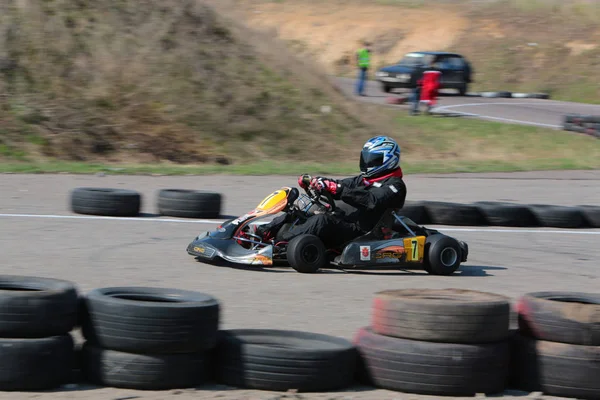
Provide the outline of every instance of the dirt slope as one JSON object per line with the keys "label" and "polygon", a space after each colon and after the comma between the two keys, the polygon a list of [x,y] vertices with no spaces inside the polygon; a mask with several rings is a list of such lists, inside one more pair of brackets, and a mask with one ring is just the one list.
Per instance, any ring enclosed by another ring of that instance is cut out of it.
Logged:
{"label": "dirt slope", "polygon": [[310,54],[331,73],[341,75],[354,74],[352,58],[361,41],[367,39],[374,43],[374,64],[380,66],[396,62],[405,52],[419,50],[445,50],[461,52],[473,61],[476,74],[475,90],[547,91],[559,99],[600,102],[600,2],[587,0],[486,0],[482,1],[460,0],[377,0],[369,1],[347,0],[299,0],[295,1],[237,0],[210,0],[219,4],[223,12],[239,12],[250,26],[268,31],[289,42],[299,54]]}
{"label": "dirt slope", "polygon": [[[5,0],[0,3],[0,159],[58,158],[63,160],[148,162],[167,161],[178,163],[225,162],[248,160],[268,153],[271,159],[319,161],[325,143],[343,152],[349,146],[385,129],[362,121],[364,107],[344,100],[318,68],[311,68],[289,59],[284,45],[222,18],[203,2],[196,0],[148,0],[141,3],[117,0]],[[331,112],[320,109],[324,105],[332,106]]]}

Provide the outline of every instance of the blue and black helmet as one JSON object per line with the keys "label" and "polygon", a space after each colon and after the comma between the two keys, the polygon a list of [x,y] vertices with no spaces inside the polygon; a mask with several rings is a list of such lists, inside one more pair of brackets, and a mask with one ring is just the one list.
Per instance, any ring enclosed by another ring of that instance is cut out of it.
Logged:
{"label": "blue and black helmet", "polygon": [[397,168],[400,163],[400,155],[401,151],[399,146],[395,140],[386,136],[377,136],[370,139],[365,143],[361,152],[360,161],[360,169],[364,177],[369,178],[385,174]]}

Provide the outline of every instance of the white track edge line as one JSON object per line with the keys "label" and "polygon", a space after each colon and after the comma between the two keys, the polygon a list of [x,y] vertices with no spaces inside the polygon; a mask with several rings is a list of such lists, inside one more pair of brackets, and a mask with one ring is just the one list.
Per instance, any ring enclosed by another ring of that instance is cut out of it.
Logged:
{"label": "white track edge line", "polygon": [[[437,111],[448,110],[460,107],[486,106],[493,105],[530,105],[533,103],[519,103],[497,102],[493,102],[489,103],[476,103],[458,104],[435,107],[432,111]],[[478,118],[483,118],[515,123],[546,127],[557,128],[562,128],[562,126],[558,125],[547,124],[530,121],[517,120],[508,118],[499,117],[495,117],[482,114],[476,114]],[[458,112],[466,115],[471,113],[466,113]],[[468,116],[474,116],[473,114]]]}
{"label": "white track edge line", "polygon": [[[69,215],[27,214],[0,214],[0,217],[15,218],[34,218],[57,219],[73,219],[96,220],[134,221],[153,222],[193,223],[198,224],[219,224],[225,222],[225,219],[183,219],[161,218],[135,217],[121,217],[99,216]],[[540,233],[563,234],[588,235],[600,235],[600,230],[595,231],[583,230],[575,230],[535,229],[514,229],[492,228],[459,228],[441,227],[439,230],[453,232],[482,232],[505,233]],[[256,224],[262,224],[267,222],[257,221]],[[435,225],[427,225],[430,226],[437,226]]]}

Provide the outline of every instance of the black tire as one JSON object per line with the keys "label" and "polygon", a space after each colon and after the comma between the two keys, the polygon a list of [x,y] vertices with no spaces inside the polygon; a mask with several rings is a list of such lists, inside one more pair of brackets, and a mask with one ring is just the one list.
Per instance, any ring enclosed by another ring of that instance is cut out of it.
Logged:
{"label": "black tire", "polygon": [[138,216],[141,208],[141,194],[137,191],[122,189],[81,187],[83,188],[75,188],[71,193],[71,209],[74,213],[107,216]]}
{"label": "black tire", "polygon": [[441,225],[475,226],[479,226],[487,224],[483,216],[480,211],[475,205],[446,202],[426,201],[424,204],[432,224]]}
{"label": "black tire", "polygon": [[496,393],[504,391],[508,378],[510,350],[509,340],[487,344],[459,344],[418,341],[385,336],[374,333],[371,328],[366,327],[359,330],[354,341],[361,356],[364,369],[361,373],[367,381],[377,387],[395,391],[431,395],[471,396],[477,393]]}
{"label": "black tire", "polygon": [[188,218],[217,218],[220,216],[222,204],[222,195],[219,193],[195,190],[177,189],[164,189],[159,191],[158,198],[158,210],[160,215]]}
{"label": "black tire", "polygon": [[506,91],[492,91],[490,92],[483,92],[481,93],[481,97],[492,98],[511,98],[512,96],[512,92]]}
{"label": "black tire", "polygon": [[199,386],[207,381],[207,356],[203,353],[165,354],[135,354],[105,349],[85,343],[82,349],[81,357],[82,375],[86,381],[97,385],[121,388],[144,390],[161,390],[190,388]]}
{"label": "black tire", "polygon": [[430,224],[430,219],[427,213],[424,202],[407,201],[402,208],[398,210],[397,214],[401,216],[405,216],[413,221],[418,224]]}
{"label": "black tire", "polygon": [[465,96],[468,91],[468,86],[470,86],[466,83],[462,83],[464,84],[462,85],[457,89],[460,96]]}
{"label": "black tire", "polygon": [[238,387],[264,390],[283,391],[293,389],[303,392],[326,391],[345,388],[353,383],[358,358],[355,346],[345,339],[326,335],[298,331],[251,329],[221,331],[219,343],[215,352],[215,362],[216,380],[221,383]]}
{"label": "black tire", "polygon": [[586,205],[578,205],[579,210],[583,217],[587,226],[594,228],[600,228],[600,206]]}
{"label": "black tire", "polygon": [[509,336],[510,301],[507,297],[490,293],[476,291],[455,289],[406,289],[404,290],[389,290],[376,293],[373,303],[371,326],[374,332],[383,335],[407,339],[451,343],[486,343],[506,340]]}
{"label": "black tire", "polygon": [[561,206],[553,205],[532,204],[528,206],[532,212],[543,227],[574,228],[580,228],[584,226],[584,220],[581,211],[576,207]]}
{"label": "black tire", "polygon": [[525,98],[542,99],[550,99],[550,95],[547,93],[527,93]]}
{"label": "black tire", "polygon": [[462,250],[457,240],[448,236],[441,234],[434,234],[426,238],[425,246],[424,265],[428,266],[423,268],[429,273],[435,275],[451,275],[460,267],[461,261]]}
{"label": "black tire", "polygon": [[383,92],[388,93],[390,93],[392,89],[389,85],[382,84],[382,88]]}
{"label": "black tire", "polygon": [[505,202],[495,202],[482,201],[474,203],[486,220],[489,225],[496,226],[527,227],[534,227],[539,226],[539,223],[527,205],[523,205]]}
{"label": "black tire", "polygon": [[327,263],[326,249],[322,241],[315,235],[304,234],[295,237],[289,241],[287,248],[286,254],[288,262],[293,269],[301,273],[315,273],[321,268],[325,267]]}
{"label": "black tire", "polygon": [[217,339],[220,307],[219,302],[211,296],[203,293],[174,289],[135,287],[96,288],[86,295],[82,331],[85,338],[92,344],[105,348],[124,352],[160,354],[169,353],[186,353],[206,351],[214,347]]}
{"label": "black tire", "polygon": [[0,337],[9,338],[39,338],[65,334],[72,330],[77,324],[78,303],[78,295],[74,284],[68,281],[39,277],[7,275],[0,275]]}
{"label": "black tire", "polygon": [[543,340],[572,344],[594,346],[600,346],[600,294],[572,292],[536,292],[526,294],[520,298],[517,308],[518,312],[519,328],[525,334]]}
{"label": "black tire", "polygon": [[584,346],[538,340],[521,335],[516,335],[513,341],[512,364],[513,373],[511,386],[528,391],[540,391],[547,395],[585,399],[600,399],[600,362],[600,346]]}
{"label": "black tire", "polygon": [[71,380],[74,355],[74,342],[70,334],[65,335],[26,339],[6,338],[0,338],[0,359],[2,363],[0,369],[0,391],[23,391],[55,389]]}

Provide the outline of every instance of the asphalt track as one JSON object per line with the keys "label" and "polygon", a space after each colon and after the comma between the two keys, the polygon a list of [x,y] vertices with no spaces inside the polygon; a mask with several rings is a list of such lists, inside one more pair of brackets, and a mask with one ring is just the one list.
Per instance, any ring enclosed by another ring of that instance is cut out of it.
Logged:
{"label": "asphalt track", "polygon": [[[486,98],[455,95],[453,90],[448,90],[446,94],[441,95],[436,106],[433,111],[448,115],[470,117],[493,121],[558,129],[562,127],[563,116],[570,113],[600,115],[600,105],[539,99],[501,98]],[[379,83],[375,81],[369,81],[367,85],[366,96],[360,97],[353,95],[354,80],[347,78],[335,78],[340,89],[349,96],[353,96],[362,101],[379,104],[386,104],[386,98],[395,95],[386,93],[382,91]],[[388,105],[408,112],[409,105]]]}
{"label": "asphalt track", "polygon": [[[40,175],[7,175],[0,175],[0,273],[53,277],[71,280],[84,292],[97,287],[135,285],[188,289],[211,293],[222,302],[222,328],[263,328],[296,329],[335,335],[351,339],[360,327],[369,324],[372,296],[377,291],[395,288],[459,288],[483,290],[507,295],[514,299],[527,292],[545,290],[599,291],[600,230],[519,229],[450,227],[439,229],[469,242],[470,260],[452,277],[435,277],[418,270],[406,271],[395,270],[346,272],[334,270],[312,275],[299,274],[288,268],[236,268],[202,264],[186,254],[185,247],[198,233],[216,227],[216,222],[156,216],[156,194],[160,188],[182,188],[214,190],[224,194],[224,216],[243,214],[274,189],[284,185],[295,185],[296,177],[237,177],[209,176],[191,177]],[[494,200],[571,205],[598,204],[600,197],[600,171],[548,173],[421,175],[408,176],[409,199],[460,201]],[[268,392],[233,390],[213,386],[192,390],[145,392],[106,388],[73,386],[51,393],[0,393],[0,399],[113,399],[122,398],[151,399],[178,398],[264,399],[287,398]],[[136,218],[108,218],[73,214],[68,209],[69,190],[81,186],[110,187],[134,189],[143,193],[143,216]],[[431,399],[435,397],[408,395],[380,390],[357,388],[337,393],[307,394],[294,398],[317,399]],[[504,397],[524,396],[520,393],[507,393]]]}

